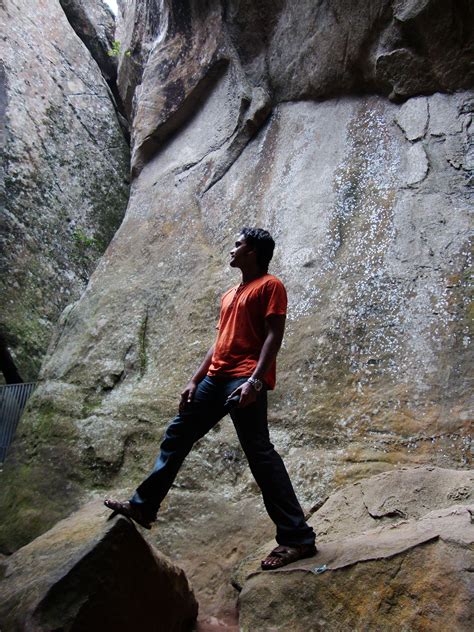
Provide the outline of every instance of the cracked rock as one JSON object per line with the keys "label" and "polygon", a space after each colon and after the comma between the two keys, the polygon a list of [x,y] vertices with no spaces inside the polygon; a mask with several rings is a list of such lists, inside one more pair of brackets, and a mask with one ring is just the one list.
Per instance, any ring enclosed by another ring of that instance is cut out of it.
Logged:
{"label": "cracked rock", "polygon": [[429,161],[422,143],[418,141],[418,143],[411,145],[406,151],[402,165],[402,177],[407,186],[411,186],[422,182],[427,176],[429,168]]}
{"label": "cracked rock", "polygon": [[409,141],[414,141],[421,139],[425,134],[428,123],[428,100],[423,97],[409,99],[406,103],[402,105],[395,119]]}

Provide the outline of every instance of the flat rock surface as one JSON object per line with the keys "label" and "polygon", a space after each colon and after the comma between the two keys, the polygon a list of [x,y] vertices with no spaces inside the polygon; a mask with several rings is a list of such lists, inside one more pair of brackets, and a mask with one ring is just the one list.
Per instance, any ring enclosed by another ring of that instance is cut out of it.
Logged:
{"label": "flat rock surface", "polygon": [[[429,625],[429,629],[440,630],[451,624],[455,630],[468,630],[474,595],[470,570],[474,561],[473,553],[474,533],[473,519],[474,477],[471,473],[433,468],[414,468],[395,471],[370,478],[333,494],[309,520],[317,533],[318,553],[315,557],[295,562],[279,570],[262,572],[259,568],[259,561],[272,548],[270,543],[239,565],[234,575],[233,584],[243,588],[239,599],[241,629],[247,632],[262,630],[284,630],[291,624],[293,630],[322,630],[327,626],[336,630],[361,630],[373,626],[383,629],[416,629],[423,625]],[[442,608],[437,602],[440,590],[444,596]],[[377,514],[381,499],[385,510]],[[456,498],[462,504],[449,505]],[[369,523],[381,525],[370,528]],[[329,521],[334,528],[328,529]]]}

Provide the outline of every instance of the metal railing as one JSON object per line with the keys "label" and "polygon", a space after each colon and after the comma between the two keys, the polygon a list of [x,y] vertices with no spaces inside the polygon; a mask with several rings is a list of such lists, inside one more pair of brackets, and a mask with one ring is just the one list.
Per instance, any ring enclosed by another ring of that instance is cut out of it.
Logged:
{"label": "metal railing", "polygon": [[14,438],[18,423],[26,403],[35,388],[36,383],[22,383],[16,384],[0,385],[0,463],[4,462],[8,449]]}

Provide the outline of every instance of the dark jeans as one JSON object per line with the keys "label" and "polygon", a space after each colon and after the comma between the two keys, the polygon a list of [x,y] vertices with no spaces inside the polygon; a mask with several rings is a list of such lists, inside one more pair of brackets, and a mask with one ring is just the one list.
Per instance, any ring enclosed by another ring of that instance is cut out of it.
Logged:
{"label": "dark jeans", "polygon": [[[280,544],[286,545],[311,544],[316,540],[313,529],[306,524],[301,507],[297,499],[283,461],[270,441],[267,422],[267,394],[264,388],[259,394],[256,402],[244,408],[233,408],[230,412],[237,434],[253,475],[261,490],[266,509],[277,528],[276,540]],[[141,506],[145,515],[154,518],[162,501],[168,492],[185,458],[196,441],[205,435],[227,412],[225,402],[229,394],[246,380],[243,378],[225,379],[207,376],[199,384],[192,403],[172,420],[166,431],[159,455],[151,473],[139,486],[130,502]]]}

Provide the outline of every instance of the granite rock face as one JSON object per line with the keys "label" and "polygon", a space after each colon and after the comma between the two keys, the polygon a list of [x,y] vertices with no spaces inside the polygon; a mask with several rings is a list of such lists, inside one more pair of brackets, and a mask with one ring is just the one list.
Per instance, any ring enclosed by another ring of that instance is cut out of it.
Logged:
{"label": "granite rock face", "polygon": [[273,103],[306,99],[319,99],[355,93],[374,92],[398,100],[421,94],[468,89],[474,85],[474,72],[470,63],[474,49],[473,6],[465,0],[439,3],[435,0],[381,0],[359,1],[337,0],[330,3],[267,1],[256,3],[245,1],[222,3],[218,0],[197,3],[174,0],[130,2],[124,6],[122,23],[117,36],[124,44],[119,67],[119,89],[130,116],[134,118],[132,168],[137,171],[162,144],[203,102],[215,77],[229,62],[237,74],[242,110],[249,106],[252,88],[258,87],[268,93]]}
{"label": "granite rock face", "polygon": [[184,572],[150,545],[126,518],[120,517],[107,521],[109,512],[96,502],[92,502],[4,561],[0,583],[0,624],[4,632],[16,630],[81,630],[100,631],[113,629],[119,631],[140,630],[158,632],[183,632],[190,629],[197,616],[197,604]]}
{"label": "granite rock face", "polygon": [[471,575],[473,559],[474,473],[425,467],[397,470],[375,476],[344,488],[333,494],[309,520],[317,533],[318,553],[314,558],[298,561],[278,571],[259,571],[258,561],[272,549],[271,543],[240,564],[234,575],[234,584],[240,588],[240,629],[245,632],[291,629],[300,632],[334,629],[343,632],[356,629],[410,630],[415,629],[440,630],[444,629],[469,630],[474,598]]}
{"label": "granite rock face", "polygon": [[90,0],[58,0],[67,18],[74,30],[86,46],[102,72],[107,81],[115,81],[117,76],[117,64],[118,50],[113,50],[115,38],[115,21],[113,13],[107,4],[101,0],[96,1]]}
{"label": "granite rock face", "polygon": [[[118,30],[122,53],[117,82],[131,121],[133,178],[127,214],[79,301],[63,313],[37,388],[2,477],[0,507],[10,519],[0,526],[1,550],[12,551],[73,509],[90,490],[114,488],[119,495],[130,493],[152,464],[165,425],[175,413],[179,393],[213,341],[220,294],[241,279],[228,266],[228,253],[242,225],[263,225],[274,233],[278,246],[271,269],[288,287],[290,305],[286,337],[280,354],[277,390],[270,396],[270,418],[273,440],[284,458],[305,508],[316,506],[336,487],[406,464],[424,464],[463,469],[471,465],[467,368],[470,364],[469,215],[473,185],[473,92],[466,56],[471,40],[468,3],[362,2],[356,20],[347,3],[298,3],[298,16],[293,3],[229,3],[223,12],[218,2],[185,3],[150,1],[126,4]],[[217,588],[228,574],[230,562],[273,533],[230,424],[225,420],[192,451],[160,516],[159,538],[166,550],[192,562],[193,582],[213,598],[207,582]],[[444,41],[435,35],[449,3],[452,27]],[[397,52],[408,50],[421,65],[418,73]],[[447,49],[452,60],[449,73],[444,65]],[[414,52],[413,41],[427,42]],[[432,21],[416,18],[436,14]]]}
{"label": "granite rock face", "polygon": [[2,346],[9,349],[19,374],[26,381],[36,379],[54,325],[65,306],[79,298],[98,259],[108,244],[123,216],[128,196],[128,149],[116,117],[109,90],[95,62],[68,23],[58,2],[44,2],[33,5],[22,0],[7,0],[0,9],[7,34],[2,50],[3,63],[2,72],[4,92],[3,117],[5,138],[3,191],[6,202],[0,231],[2,254],[0,334]]}
{"label": "granite rock face", "polygon": [[108,5],[101,0],[60,0],[60,3],[69,22],[76,33],[83,42],[96,62],[111,92],[112,101],[116,109],[117,115],[126,139],[129,140],[129,134],[127,118],[117,85],[117,74],[118,60],[121,50],[121,42],[115,39],[116,22],[114,15]]}

